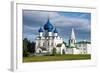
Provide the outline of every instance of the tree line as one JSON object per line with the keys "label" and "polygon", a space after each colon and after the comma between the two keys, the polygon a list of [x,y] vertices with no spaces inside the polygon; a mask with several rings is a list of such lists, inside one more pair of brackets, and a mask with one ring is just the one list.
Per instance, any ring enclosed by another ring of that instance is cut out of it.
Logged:
{"label": "tree line", "polygon": [[24,57],[29,55],[30,53],[34,53],[35,51],[35,42],[32,41],[32,42],[26,38],[24,38],[23,41],[23,55]]}

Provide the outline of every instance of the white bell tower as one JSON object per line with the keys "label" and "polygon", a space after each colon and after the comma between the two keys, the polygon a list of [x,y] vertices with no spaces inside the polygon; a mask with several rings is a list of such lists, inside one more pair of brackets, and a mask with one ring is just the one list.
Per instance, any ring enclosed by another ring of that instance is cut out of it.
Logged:
{"label": "white bell tower", "polygon": [[72,28],[71,35],[69,41],[69,46],[71,47],[75,47],[76,40],[74,30],[74,28]]}

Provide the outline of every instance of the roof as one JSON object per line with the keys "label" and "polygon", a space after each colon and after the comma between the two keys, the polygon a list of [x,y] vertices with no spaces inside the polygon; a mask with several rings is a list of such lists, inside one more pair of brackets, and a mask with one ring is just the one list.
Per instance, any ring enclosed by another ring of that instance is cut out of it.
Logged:
{"label": "roof", "polygon": [[50,22],[48,18],[46,25],[45,23],[44,28],[44,29],[48,31],[49,32],[51,32],[53,30],[53,26]]}
{"label": "roof", "polygon": [[46,48],[44,47],[39,47],[43,50],[46,50]]}
{"label": "roof", "polygon": [[61,44],[57,44],[57,47],[61,47],[63,45]]}
{"label": "roof", "polygon": [[75,48],[77,47],[71,46],[65,46],[68,48]]}
{"label": "roof", "polygon": [[77,44],[91,44],[91,42],[85,41],[81,41],[79,42],[75,43]]}
{"label": "roof", "polygon": [[43,32],[43,30],[40,26],[40,30],[39,28],[38,32]]}
{"label": "roof", "polygon": [[54,33],[58,33],[57,29],[55,27],[54,32]]}

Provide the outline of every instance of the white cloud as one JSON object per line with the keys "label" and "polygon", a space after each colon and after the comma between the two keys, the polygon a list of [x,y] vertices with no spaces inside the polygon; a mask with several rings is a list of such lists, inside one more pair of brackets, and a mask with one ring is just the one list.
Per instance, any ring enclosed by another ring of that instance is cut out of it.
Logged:
{"label": "white cloud", "polygon": [[[39,11],[25,11],[24,14],[25,17],[26,15],[26,18],[35,22],[36,23],[31,25],[34,27],[29,26],[29,25],[28,23],[26,28],[32,30],[33,31],[37,31],[37,28],[38,30],[41,26],[42,23],[42,27],[46,22],[48,17],[49,17],[51,23],[55,26],[62,27],[66,27],[67,28],[71,26],[77,27],[78,30],[90,30],[90,20],[84,18],[82,18],[87,16],[87,14],[80,14],[82,15],[78,16],[79,18],[74,17],[70,17],[62,15],[61,14],[57,12],[53,12]],[[36,26],[38,27],[35,27]]]}
{"label": "white cloud", "polygon": [[90,28],[90,20],[82,18],[76,18],[72,17],[62,16],[59,14],[57,17],[53,18],[51,18],[53,24],[55,24],[55,26],[66,27],[73,26],[77,27],[76,26],[79,28],[89,30]]}
{"label": "white cloud", "polygon": [[25,25],[24,24],[24,29],[27,30],[35,31],[41,27],[33,27]]}

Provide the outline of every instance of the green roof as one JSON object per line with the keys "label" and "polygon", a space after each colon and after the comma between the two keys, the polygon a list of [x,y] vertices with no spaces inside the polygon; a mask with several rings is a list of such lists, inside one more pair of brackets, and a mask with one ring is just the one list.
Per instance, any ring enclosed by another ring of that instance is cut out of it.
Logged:
{"label": "green roof", "polygon": [[81,41],[79,42],[75,43],[77,44],[91,44],[91,42],[85,41]]}
{"label": "green roof", "polygon": [[67,46],[67,48],[77,48],[72,46],[71,46]]}

